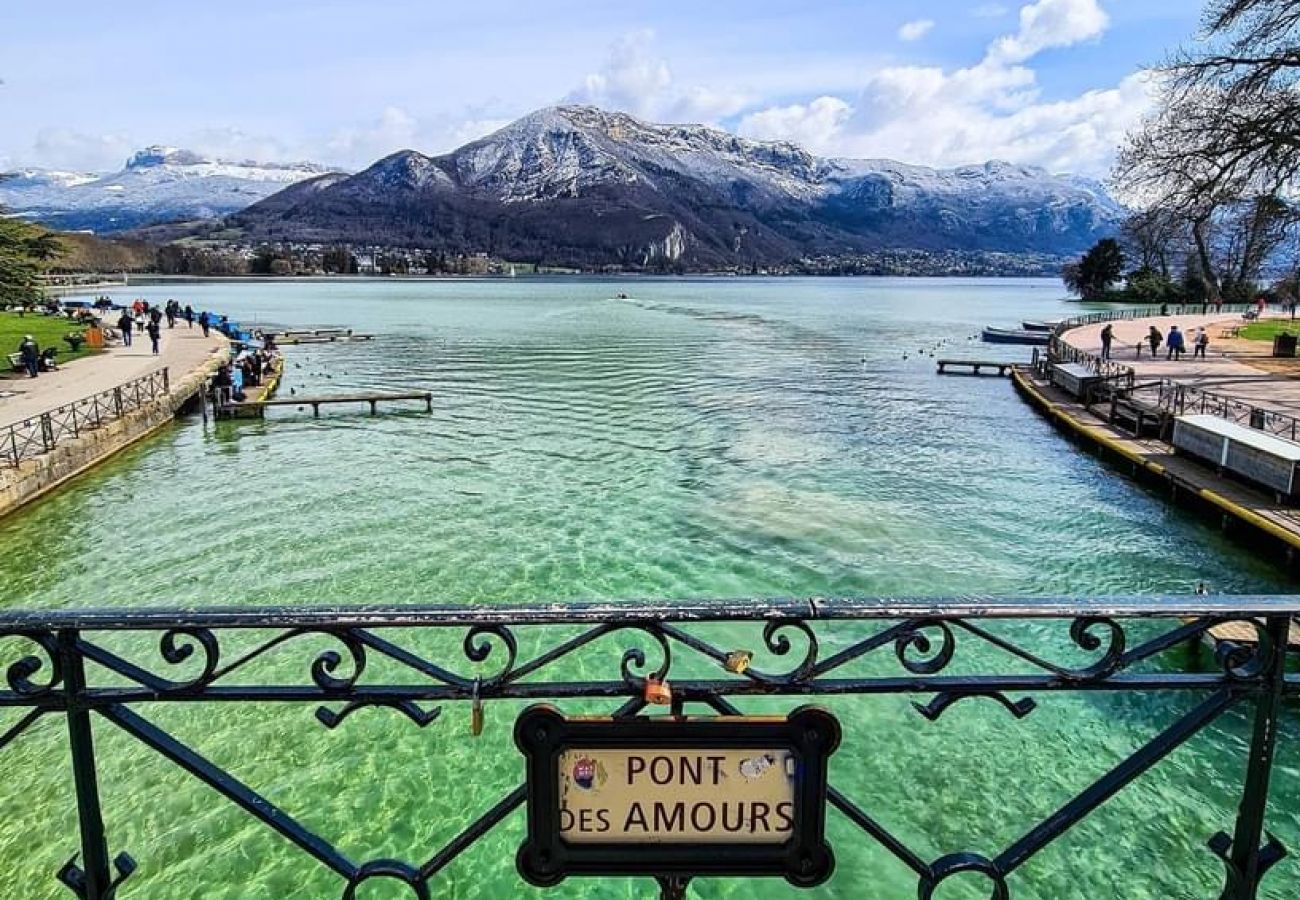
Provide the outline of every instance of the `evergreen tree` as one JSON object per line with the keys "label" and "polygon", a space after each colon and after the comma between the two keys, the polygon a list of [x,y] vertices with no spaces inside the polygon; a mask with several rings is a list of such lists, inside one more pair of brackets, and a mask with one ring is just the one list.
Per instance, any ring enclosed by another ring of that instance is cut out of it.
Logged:
{"label": "evergreen tree", "polygon": [[1124,268],[1124,254],[1118,242],[1112,238],[1105,238],[1088,250],[1077,264],[1068,264],[1061,273],[1068,289],[1078,294],[1085,300],[1098,300],[1121,279]]}
{"label": "evergreen tree", "polygon": [[63,248],[56,235],[16,219],[0,217],[0,304],[26,304],[35,302],[40,297],[40,277],[50,262],[62,252]]}

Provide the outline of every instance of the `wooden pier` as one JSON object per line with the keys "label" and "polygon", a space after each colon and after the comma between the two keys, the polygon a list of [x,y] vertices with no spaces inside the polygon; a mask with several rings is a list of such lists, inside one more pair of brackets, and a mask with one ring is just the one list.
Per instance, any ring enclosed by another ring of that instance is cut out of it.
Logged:
{"label": "wooden pier", "polygon": [[[1002,361],[984,360],[937,359],[938,374],[961,374],[977,376],[982,376],[981,369],[997,369],[997,377],[1005,377],[1008,371],[1021,363]],[[959,371],[947,371],[951,367]],[[960,371],[967,368],[971,371]]]}
{"label": "wooden pier", "polygon": [[372,415],[378,413],[378,403],[416,400],[425,402],[427,412],[432,412],[432,392],[425,392],[368,394],[324,396],[308,396],[247,401],[239,404],[233,404],[218,411],[227,415],[235,415],[239,414],[261,416],[266,407],[294,407],[311,406],[315,417],[319,417],[321,405],[368,403]]}
{"label": "wooden pier", "polygon": [[260,416],[261,412],[255,408],[257,404],[269,402],[277,390],[283,373],[284,361],[283,356],[274,356],[271,369],[266,372],[261,385],[246,388],[246,398],[244,402],[227,404],[223,406],[214,405],[213,414],[218,418],[240,418]]}
{"label": "wooden pier", "polygon": [[328,334],[275,337],[275,344],[280,345],[294,345],[340,343],[359,342],[370,341],[374,339],[374,334],[356,334],[351,332],[344,334]]}

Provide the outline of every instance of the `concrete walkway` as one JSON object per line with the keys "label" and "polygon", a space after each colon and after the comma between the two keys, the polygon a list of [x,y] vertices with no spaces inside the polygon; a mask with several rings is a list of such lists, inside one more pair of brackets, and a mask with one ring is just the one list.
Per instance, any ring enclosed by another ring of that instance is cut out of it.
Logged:
{"label": "concrete walkway", "polygon": [[[1248,341],[1227,337],[1227,330],[1246,323],[1239,314],[1157,316],[1113,322],[1112,361],[1134,367],[1138,382],[1169,379],[1261,407],[1300,416],[1300,360],[1276,360],[1271,358],[1271,341]],[[1186,335],[1187,349],[1181,361],[1165,360],[1166,347],[1162,344],[1157,358],[1151,359],[1148,345],[1143,345],[1140,357],[1134,348],[1154,324],[1165,336],[1175,323]],[[1073,329],[1061,335],[1065,342],[1085,352],[1100,354],[1102,323]],[[1206,360],[1192,359],[1192,341],[1197,327],[1205,327],[1210,337]]]}
{"label": "concrete walkway", "polygon": [[0,381],[0,426],[14,423],[167,367],[173,384],[208,361],[213,351],[227,343],[225,338],[215,331],[206,339],[198,327],[186,328],[182,322],[174,329],[167,329],[164,322],[159,356],[152,355],[147,334],[136,333],[132,347],[113,347],[102,353],[72,361],[56,372],[42,374],[35,380],[20,375]]}

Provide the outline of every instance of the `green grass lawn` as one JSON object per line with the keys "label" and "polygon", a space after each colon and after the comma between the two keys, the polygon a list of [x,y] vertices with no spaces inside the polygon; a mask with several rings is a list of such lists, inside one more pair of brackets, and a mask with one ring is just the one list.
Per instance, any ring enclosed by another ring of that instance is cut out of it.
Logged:
{"label": "green grass lawn", "polygon": [[1270,320],[1251,324],[1243,327],[1239,337],[1250,340],[1264,340],[1271,341],[1276,335],[1284,333],[1300,335],[1300,319],[1294,320]]}
{"label": "green grass lawn", "polygon": [[[61,317],[46,316],[38,313],[31,313],[21,316],[15,312],[0,312],[0,354],[16,353],[26,334],[31,334],[42,350],[55,346],[58,350],[56,361],[61,365],[73,360],[99,351],[91,350],[83,343],[77,351],[73,351],[63,337],[69,334],[83,334],[87,329]],[[11,374],[8,360],[0,355],[0,373]]]}

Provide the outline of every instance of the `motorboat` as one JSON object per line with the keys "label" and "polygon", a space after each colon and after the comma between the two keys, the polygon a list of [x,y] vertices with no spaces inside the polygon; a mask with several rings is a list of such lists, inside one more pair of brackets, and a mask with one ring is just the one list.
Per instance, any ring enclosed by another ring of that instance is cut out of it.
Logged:
{"label": "motorboat", "polygon": [[983,329],[981,337],[984,342],[995,343],[1029,345],[1047,345],[1052,336],[1050,331],[1022,329],[1004,329],[989,326]]}
{"label": "motorboat", "polygon": [[1055,320],[1024,320],[1021,324],[1022,328],[1027,331],[1034,331],[1051,332],[1060,324],[1061,320],[1057,319]]}

